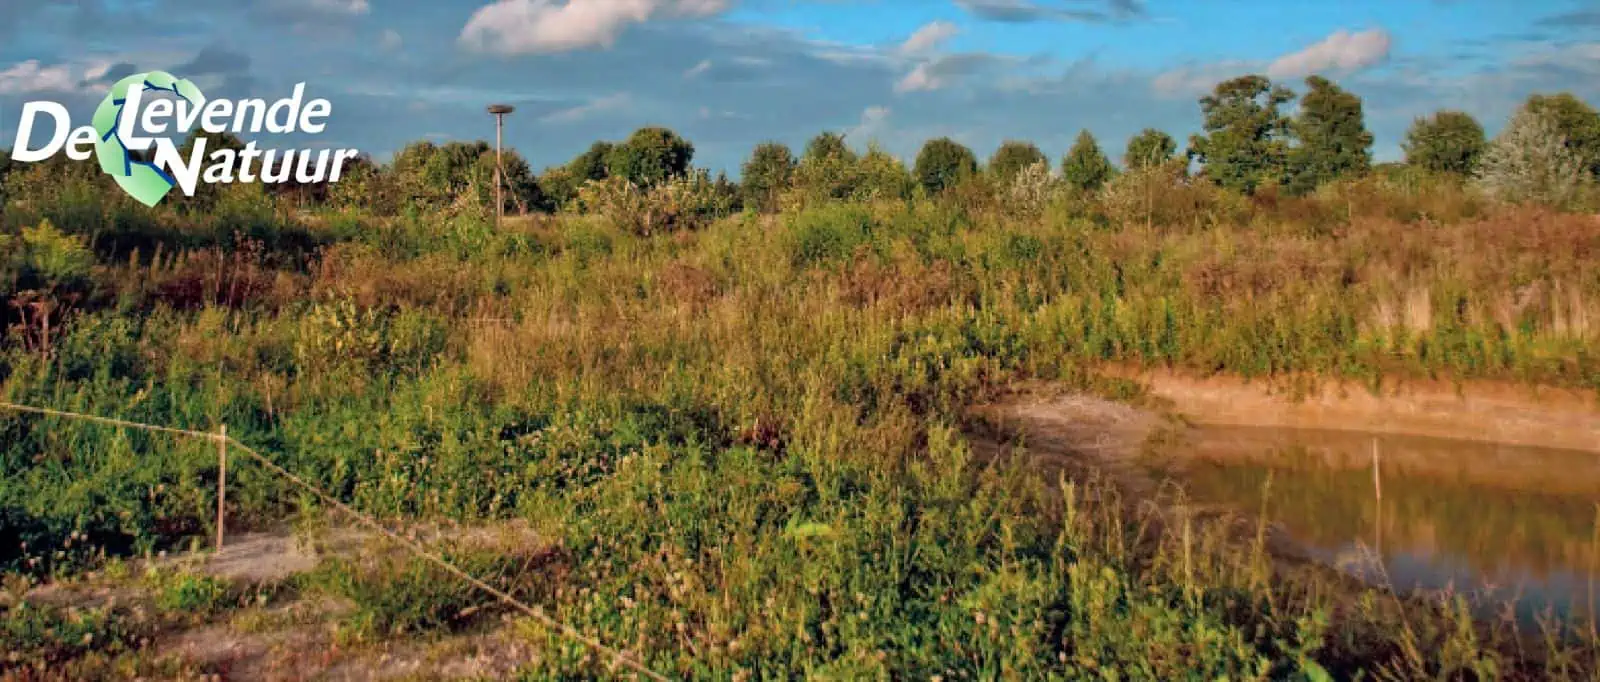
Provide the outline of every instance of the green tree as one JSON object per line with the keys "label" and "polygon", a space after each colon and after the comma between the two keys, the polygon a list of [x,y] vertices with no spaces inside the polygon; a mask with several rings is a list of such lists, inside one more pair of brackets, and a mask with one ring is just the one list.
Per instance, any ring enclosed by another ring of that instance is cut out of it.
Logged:
{"label": "green tree", "polygon": [[1531,112],[1548,118],[1566,141],[1567,147],[1574,152],[1591,175],[1600,175],[1600,115],[1594,108],[1570,93],[1563,92],[1553,95],[1532,95],[1524,106]]}
{"label": "green tree", "polygon": [[[486,141],[479,140],[470,142],[452,141],[438,147],[423,166],[422,173],[430,188],[442,192],[447,200],[452,199],[468,189],[477,180],[483,180],[475,176],[474,168],[485,154],[492,154],[493,150]],[[492,161],[487,167],[492,169]]]}
{"label": "green tree", "polygon": [[936,194],[956,185],[960,181],[977,173],[977,163],[975,155],[969,148],[947,137],[942,137],[926,142],[917,156],[914,167],[914,174],[917,180],[929,194]]}
{"label": "green tree", "polygon": [[1007,140],[995,151],[988,164],[988,171],[1003,182],[1009,182],[1020,172],[1038,163],[1047,161],[1046,155],[1035,145],[1029,142],[1013,140]]}
{"label": "green tree", "polygon": [[1218,84],[1213,93],[1200,99],[1205,134],[1191,136],[1188,155],[1203,164],[1205,176],[1221,186],[1248,193],[1264,182],[1282,180],[1286,162],[1286,137],[1289,131],[1289,121],[1279,112],[1279,107],[1295,99],[1292,90],[1272,84],[1265,76],[1247,75]]}
{"label": "green tree", "polygon": [[910,172],[902,161],[873,144],[858,162],[856,176],[857,180],[853,198],[862,201],[885,200],[889,199],[904,200],[911,196],[916,183]]}
{"label": "green tree", "polygon": [[1177,154],[1177,142],[1165,132],[1152,128],[1146,128],[1129,140],[1124,156],[1124,166],[1130,170],[1136,170],[1165,163]]}
{"label": "green tree", "polygon": [[843,134],[825,131],[814,137],[807,143],[802,161],[807,160],[818,161],[835,158],[853,163],[856,159],[856,154],[846,145]]}
{"label": "green tree", "polygon": [[566,168],[570,176],[580,183],[590,180],[604,180],[608,175],[606,163],[615,145],[606,141],[595,141],[590,148],[570,161]]}
{"label": "green tree", "polygon": [[[531,167],[521,155],[513,150],[504,150],[501,160],[504,175],[503,210],[507,213],[524,213],[542,209],[546,204],[541,188],[533,174]],[[472,170],[471,186],[476,188],[479,202],[492,212],[494,207],[494,172],[496,155],[493,149],[487,149],[477,158]]]}
{"label": "green tree", "polygon": [[757,146],[750,157],[742,166],[741,178],[746,204],[764,212],[771,212],[777,209],[779,195],[791,186],[795,174],[796,162],[789,147],[777,142],[766,142]]}
{"label": "green tree", "polygon": [[340,182],[330,184],[327,191],[327,202],[336,208],[347,209],[362,208],[379,215],[392,214],[397,208],[392,172],[380,167],[364,154],[349,161],[341,173]]}
{"label": "green tree", "polygon": [[1298,143],[1290,152],[1288,189],[1291,193],[1304,194],[1323,184],[1344,176],[1363,173],[1370,169],[1373,135],[1365,128],[1362,100],[1324,77],[1312,75],[1306,79],[1308,90],[1300,102],[1300,111],[1291,126]]}
{"label": "green tree", "polygon": [[829,200],[850,198],[854,193],[858,180],[857,155],[846,146],[842,135],[830,132],[822,132],[809,141],[795,172],[794,184],[809,196]]}
{"label": "green tree", "polygon": [[1092,134],[1087,130],[1081,130],[1072,146],[1063,160],[1062,169],[1063,180],[1070,186],[1082,190],[1094,191],[1100,188],[1114,175],[1115,169],[1100,148]]}
{"label": "green tree", "polygon": [[1435,172],[1445,172],[1471,176],[1487,144],[1484,128],[1471,116],[1462,111],[1438,111],[1429,117],[1416,119],[1408,131],[1402,145],[1407,164]]}
{"label": "green tree", "polygon": [[546,168],[537,178],[543,210],[555,212],[563,209],[576,198],[582,181],[574,175],[569,165]]}
{"label": "green tree", "polygon": [[642,187],[653,187],[672,179],[686,176],[694,155],[693,145],[669,129],[658,127],[645,127],[634,132],[626,141],[613,147],[606,156],[606,165],[609,175],[622,177]]}

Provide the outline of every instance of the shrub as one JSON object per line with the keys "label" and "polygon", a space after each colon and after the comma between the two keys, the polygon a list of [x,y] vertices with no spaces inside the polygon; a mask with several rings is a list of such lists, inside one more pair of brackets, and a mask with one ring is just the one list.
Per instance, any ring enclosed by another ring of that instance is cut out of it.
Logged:
{"label": "shrub", "polygon": [[780,194],[789,188],[794,178],[796,162],[790,149],[781,143],[768,142],[757,146],[742,168],[741,178],[747,204],[763,212],[769,212],[777,210]]}
{"label": "shrub", "polygon": [[1492,142],[1483,157],[1476,177],[1480,186],[1493,197],[1507,202],[1529,202],[1558,207],[1568,206],[1577,198],[1589,177],[1582,158],[1570,148],[1557,123],[1552,117],[1525,107],[1516,113],[1509,124]]}
{"label": "shrub", "polygon": [[686,175],[695,152],[693,145],[672,131],[662,127],[645,127],[636,131],[623,143],[614,146],[606,153],[605,162],[606,171],[609,176],[621,177],[636,185],[649,188]]}
{"label": "shrub", "polygon": [[964,179],[977,173],[977,163],[976,158],[970,149],[947,137],[926,141],[916,159],[914,172],[919,183],[930,194],[937,194],[954,186]]}
{"label": "shrub", "polygon": [[1057,180],[1052,176],[1049,161],[1041,160],[1015,174],[1005,188],[1005,206],[1019,216],[1038,217],[1054,197],[1058,187]]}
{"label": "shrub", "polygon": [[1069,186],[1085,191],[1099,190],[1114,174],[1115,170],[1110,161],[1100,149],[1094,137],[1086,130],[1082,130],[1063,161],[1062,170],[1062,178]]}
{"label": "shrub", "polygon": [[863,207],[842,205],[808,209],[791,218],[789,229],[793,239],[790,250],[792,262],[799,268],[847,259],[859,248],[872,242],[873,233],[871,215]]}
{"label": "shrub", "polygon": [[1123,159],[1124,166],[1130,170],[1163,163],[1173,158],[1177,151],[1176,141],[1165,132],[1152,128],[1146,128],[1129,140]]}
{"label": "shrub", "polygon": [[988,171],[1004,184],[1009,182],[1019,174],[1042,162],[1048,164],[1047,156],[1035,145],[1025,141],[1006,140],[996,151],[989,161]]}
{"label": "shrub", "polygon": [[780,200],[788,208],[811,202],[847,199],[854,194],[859,179],[856,154],[845,145],[842,136],[835,133],[823,132],[809,142],[804,155],[796,167],[794,175],[795,194]]}
{"label": "shrub", "polygon": [[904,200],[910,197],[917,183],[903,162],[873,144],[856,165],[851,198],[857,201]]}
{"label": "shrub", "polygon": [[1471,115],[1457,111],[1439,111],[1429,117],[1416,119],[1407,133],[1403,146],[1407,164],[1429,171],[1455,173],[1465,176],[1470,175],[1476,170],[1477,163],[1487,144],[1483,127]]}
{"label": "shrub", "polygon": [[643,236],[659,233],[703,228],[716,219],[731,214],[736,207],[737,196],[727,191],[720,191],[703,170],[687,176],[675,178],[655,188],[643,188],[621,177],[610,177],[604,180],[588,182],[579,192],[577,204],[583,211],[602,214],[618,228]]}

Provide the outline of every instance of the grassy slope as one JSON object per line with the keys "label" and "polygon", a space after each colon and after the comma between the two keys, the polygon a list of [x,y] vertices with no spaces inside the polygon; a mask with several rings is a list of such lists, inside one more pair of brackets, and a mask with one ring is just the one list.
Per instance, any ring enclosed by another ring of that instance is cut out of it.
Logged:
{"label": "grassy slope", "polygon": [[[259,247],[105,261],[86,307],[45,356],[12,346],[2,364],[7,399],[202,429],[217,422],[367,511],[387,517],[526,518],[562,543],[562,576],[543,606],[604,640],[629,644],[659,670],[703,678],[730,673],[1075,678],[1114,668],[1137,678],[1287,677],[1380,668],[1401,675],[1563,674],[1564,655],[1592,664],[1595,641],[1520,655],[1501,632],[1472,632],[1459,609],[1407,607],[1373,594],[1352,601],[1321,579],[1274,574],[1264,555],[1230,543],[1222,530],[1176,522],[1154,541],[1135,542],[1139,525],[1073,487],[1064,497],[1020,467],[976,468],[959,433],[961,408],[1020,378],[1046,378],[1107,392],[1126,388],[1092,378],[1094,360],[1132,360],[1248,374],[1308,371],[1369,378],[1390,373],[1509,378],[1600,389],[1599,330],[1584,316],[1600,297],[1599,232],[1590,218],[1510,210],[1426,219],[1392,201],[1363,216],[1340,199],[1242,208],[1202,229],[1112,229],[1063,209],[1032,217],[928,205],[832,206],[772,218],[736,217],[700,233],[638,239],[587,217],[542,221],[496,236],[474,219],[391,220],[326,228],[342,237],[308,265]],[[215,470],[210,447],[89,426],[3,417],[0,441],[0,555],[14,571],[70,571],[102,552],[137,550],[206,528]],[[246,468],[229,476],[238,517],[266,523],[307,504],[267,475]],[[532,676],[600,674],[605,666],[549,634],[553,655]]]}

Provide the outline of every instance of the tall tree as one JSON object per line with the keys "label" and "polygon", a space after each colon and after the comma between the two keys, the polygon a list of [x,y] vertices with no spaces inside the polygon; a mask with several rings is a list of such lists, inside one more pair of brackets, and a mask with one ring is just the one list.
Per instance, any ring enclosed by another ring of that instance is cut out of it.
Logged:
{"label": "tall tree", "polygon": [[856,183],[852,198],[865,201],[894,199],[902,200],[910,197],[916,182],[903,162],[875,145],[870,145],[867,153],[862,156],[856,165]]}
{"label": "tall tree", "polygon": [[1471,115],[1459,111],[1442,110],[1424,118],[1417,118],[1408,131],[1402,145],[1407,164],[1431,171],[1453,173],[1465,176],[1473,173],[1480,157],[1487,145],[1484,129]]}
{"label": "tall tree", "polygon": [[1527,201],[1561,207],[1571,202],[1585,183],[1592,180],[1584,161],[1570,145],[1558,116],[1547,109],[1537,108],[1530,102],[1522,107],[1489,146],[1478,165],[1477,178],[1480,185],[1492,195],[1502,200],[1516,202]]}
{"label": "tall tree", "polygon": [[956,185],[960,181],[977,173],[977,164],[976,157],[971,149],[947,137],[942,137],[925,142],[915,161],[914,173],[919,183],[931,194],[936,194]]}
{"label": "tall tree", "polygon": [[1170,135],[1158,129],[1146,128],[1129,140],[1124,156],[1124,166],[1130,170],[1134,170],[1159,165],[1174,157],[1177,151],[1177,143]]}
{"label": "tall tree", "polygon": [[1370,169],[1373,135],[1365,128],[1362,99],[1325,78],[1314,75],[1305,79],[1308,90],[1300,102],[1300,111],[1290,126],[1298,143],[1290,152],[1288,190],[1297,194],[1306,193],[1325,183],[1344,176],[1363,173]]}
{"label": "tall tree", "polygon": [[1574,152],[1591,175],[1600,175],[1600,115],[1594,108],[1570,93],[1565,92],[1552,95],[1532,95],[1525,105],[1529,111],[1548,118],[1558,131],[1566,140],[1566,146]]}
{"label": "tall tree", "polygon": [[747,205],[769,213],[777,208],[779,194],[792,185],[796,162],[788,146],[775,142],[766,142],[757,146],[742,168],[741,179]]}
{"label": "tall tree", "polygon": [[579,184],[591,180],[603,180],[608,177],[607,160],[615,145],[606,141],[595,141],[590,148],[570,161],[567,167],[569,173]]}
{"label": "tall tree", "polygon": [[1023,170],[1038,163],[1047,162],[1047,157],[1037,146],[1029,142],[1013,140],[1007,140],[998,148],[989,161],[988,170],[996,178],[1004,182],[1008,182]]}
{"label": "tall tree", "polygon": [[821,199],[846,199],[854,193],[857,183],[857,155],[845,144],[843,135],[831,132],[822,132],[808,142],[794,176],[794,185],[803,188],[808,196]]}
{"label": "tall tree", "polygon": [[610,175],[623,177],[641,187],[652,187],[687,174],[694,155],[693,145],[669,129],[658,127],[645,127],[634,132],[626,141],[613,147],[607,155],[606,165]]}
{"label": "tall tree", "polygon": [[[503,151],[500,161],[502,170],[504,211],[508,214],[541,210],[546,204],[546,200],[530,166],[522,156],[514,150]],[[476,189],[478,201],[493,212],[495,194],[494,190],[496,154],[492,148],[486,148],[477,158],[472,168],[471,186]]]}
{"label": "tall tree", "polygon": [[1191,136],[1188,155],[1203,164],[1205,175],[1221,186],[1248,193],[1264,182],[1281,180],[1285,166],[1289,123],[1278,108],[1294,99],[1294,92],[1281,86],[1275,86],[1264,75],[1247,75],[1218,84],[1213,93],[1200,99],[1205,134]]}
{"label": "tall tree", "polygon": [[836,158],[851,162],[855,162],[855,153],[846,145],[843,134],[824,131],[811,139],[806,146],[803,160],[821,161],[827,159]]}
{"label": "tall tree", "polygon": [[1102,186],[1114,175],[1115,170],[1110,161],[1102,151],[1092,134],[1087,130],[1081,130],[1072,146],[1063,160],[1062,169],[1062,177],[1069,186],[1088,191],[1098,190]]}

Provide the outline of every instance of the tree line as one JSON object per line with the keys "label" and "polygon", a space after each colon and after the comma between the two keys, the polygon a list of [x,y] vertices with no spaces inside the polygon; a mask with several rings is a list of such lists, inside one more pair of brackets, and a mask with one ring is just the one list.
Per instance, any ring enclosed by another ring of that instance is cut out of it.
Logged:
{"label": "tree line", "polygon": [[[618,141],[598,141],[566,163],[537,172],[514,150],[504,154],[505,211],[516,213],[597,210],[667,191],[681,210],[720,213],[743,209],[777,211],[796,196],[828,200],[866,200],[939,195],[972,183],[1050,182],[1076,192],[1096,192],[1120,174],[1160,169],[1187,182],[1205,182],[1248,195],[1270,187],[1287,194],[1305,194],[1331,182],[1372,172],[1372,134],[1366,129],[1362,99],[1321,75],[1306,78],[1304,96],[1261,75],[1245,75],[1220,83],[1198,101],[1203,125],[1180,151],[1178,139],[1151,127],[1127,140],[1119,168],[1092,134],[1083,129],[1057,165],[1031,141],[1007,140],[983,163],[970,148],[946,136],[925,142],[910,166],[875,145],[857,153],[838,132],[821,132],[798,155],[782,142],[762,142],[743,163],[739,182],[694,167],[695,145],[670,129],[649,125]],[[1570,93],[1531,96],[1494,140],[1488,139],[1481,124],[1466,112],[1447,110],[1416,119],[1404,138],[1402,167],[1471,179],[1491,193],[1512,201],[1569,202],[1600,175],[1600,112]],[[465,206],[492,209],[496,154],[489,142],[416,142],[403,147],[386,165],[360,158],[342,170],[343,181],[332,185],[277,187],[303,204],[329,204],[381,213]],[[242,143],[226,135],[212,144],[237,148]],[[0,178],[13,166],[0,156]]]}
{"label": "tree line", "polygon": [[[1007,139],[984,164],[970,148],[946,136],[925,142],[910,167],[874,145],[857,154],[836,131],[819,133],[797,154],[782,142],[761,142],[743,164],[737,185],[719,174],[712,192],[736,199],[741,206],[764,211],[779,210],[786,192],[798,191],[826,199],[908,198],[918,192],[936,196],[977,178],[1005,184],[1040,166],[1072,191],[1095,192],[1120,173],[1176,166],[1187,181],[1203,181],[1249,195],[1271,186],[1290,195],[1305,194],[1331,182],[1372,172],[1373,134],[1366,128],[1362,98],[1320,75],[1306,78],[1304,96],[1259,74],[1225,80],[1199,100],[1203,128],[1181,150],[1175,137],[1150,127],[1128,139],[1119,168],[1087,129],[1080,132],[1055,169],[1037,144]],[[1532,95],[1494,141],[1487,138],[1483,126],[1465,111],[1443,110],[1415,120],[1404,138],[1404,167],[1470,179],[1510,200],[1558,200],[1600,177],[1600,112],[1570,93]],[[555,211],[575,202],[586,183],[621,181],[643,190],[695,177],[693,144],[666,128],[646,127],[621,142],[599,142],[564,165],[549,168],[534,178],[518,156],[507,172],[523,206]],[[427,146],[421,142],[400,155],[401,160]]]}

